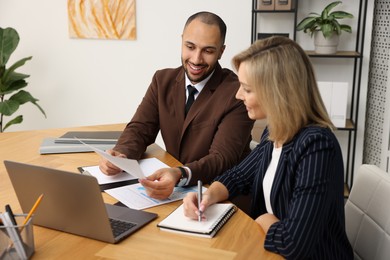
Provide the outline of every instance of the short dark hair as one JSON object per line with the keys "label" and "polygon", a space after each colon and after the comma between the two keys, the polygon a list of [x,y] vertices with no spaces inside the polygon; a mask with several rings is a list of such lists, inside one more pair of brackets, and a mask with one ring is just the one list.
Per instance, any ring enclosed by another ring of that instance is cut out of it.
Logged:
{"label": "short dark hair", "polygon": [[190,16],[185,24],[184,28],[186,28],[188,24],[190,24],[193,20],[198,19],[202,22],[209,25],[217,25],[220,31],[221,39],[223,45],[225,42],[225,40],[227,28],[225,22],[217,15],[213,13],[205,11],[203,11],[194,14]]}

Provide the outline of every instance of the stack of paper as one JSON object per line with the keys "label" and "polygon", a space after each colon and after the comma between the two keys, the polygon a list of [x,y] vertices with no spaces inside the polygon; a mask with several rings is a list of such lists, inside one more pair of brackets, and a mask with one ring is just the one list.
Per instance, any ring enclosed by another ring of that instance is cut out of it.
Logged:
{"label": "stack of paper", "polygon": [[80,140],[86,143],[93,144],[98,148],[104,150],[112,149],[115,145],[122,131],[85,131],[73,132],[71,131],[58,138],[53,137],[45,138],[41,144],[39,152],[42,154],[65,153],[90,152],[92,152],[91,148],[84,145],[78,140]]}
{"label": "stack of paper", "polygon": [[[98,183],[101,185],[109,183],[134,179],[147,178],[145,177],[152,174],[157,170],[163,168],[170,168],[166,164],[155,158],[149,158],[138,161],[130,159],[113,156],[91,145],[81,142],[86,146],[90,148],[98,154],[124,171],[118,175],[111,176],[107,176],[100,172],[97,166],[93,168],[83,167],[83,170],[88,171],[89,174],[94,176],[98,179]],[[123,204],[130,208],[141,210],[147,208],[172,202],[183,199],[188,192],[197,192],[197,187],[175,187],[173,192],[167,199],[159,200],[152,198],[148,196],[144,187],[141,184],[137,183],[136,184],[126,185],[115,188],[108,189],[104,189],[105,192],[115,198]]]}
{"label": "stack of paper", "polygon": [[319,89],[322,99],[327,110],[329,116],[333,124],[337,127],[346,127],[347,100],[348,101],[348,82],[325,82],[319,81],[318,84]]}

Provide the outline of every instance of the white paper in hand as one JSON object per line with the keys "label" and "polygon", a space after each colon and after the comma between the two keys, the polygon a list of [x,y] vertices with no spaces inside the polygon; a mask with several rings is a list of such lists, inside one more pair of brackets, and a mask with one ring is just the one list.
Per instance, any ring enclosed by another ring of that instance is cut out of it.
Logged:
{"label": "white paper in hand", "polygon": [[145,177],[145,176],[139,165],[138,161],[136,160],[125,158],[110,155],[110,154],[91,145],[85,143],[79,139],[75,138],[76,139],[83,144],[89,147],[95,152],[119,168],[128,173],[140,179]]}

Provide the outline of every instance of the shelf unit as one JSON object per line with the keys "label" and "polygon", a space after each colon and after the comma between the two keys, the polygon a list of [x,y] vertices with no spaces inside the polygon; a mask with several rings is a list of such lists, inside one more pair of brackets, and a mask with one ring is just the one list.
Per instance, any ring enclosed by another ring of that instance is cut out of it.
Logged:
{"label": "shelf unit", "polygon": [[[348,196],[349,191],[353,184],[354,169],[356,150],[356,143],[358,127],[358,116],[359,108],[360,90],[362,66],[363,61],[362,56],[364,48],[364,42],[367,2],[369,0],[359,0],[358,15],[356,18],[357,22],[356,35],[356,41],[355,50],[347,51],[339,51],[335,54],[330,55],[318,54],[311,50],[306,51],[307,55],[313,59],[321,58],[332,59],[337,59],[344,58],[353,60],[353,74],[350,98],[349,109],[350,107],[349,119],[347,119],[345,127],[339,127],[337,131],[347,131],[348,133],[346,150],[347,150],[345,166],[346,167],[345,176],[345,195]],[[298,8],[298,1],[302,4],[303,0],[296,0],[294,1],[292,10],[257,10],[259,0],[252,0],[252,20],[251,43],[257,40],[258,28],[258,16],[265,13],[272,13],[276,15],[283,13],[293,13],[293,40],[296,40],[296,31]],[[309,2],[314,0],[305,0]]]}
{"label": "shelf unit", "polygon": [[[251,39],[251,43],[252,43],[257,40],[257,32],[258,34],[257,25],[257,19],[259,14],[274,13],[274,14],[281,13],[289,13],[293,15],[294,22],[293,24],[293,40],[296,40],[296,31],[294,28],[296,28],[297,23],[297,19],[298,1],[294,1],[294,5],[292,9],[290,10],[259,10],[257,9],[258,5],[258,1],[256,0],[252,0],[252,26]],[[274,1],[276,0],[271,0]]]}

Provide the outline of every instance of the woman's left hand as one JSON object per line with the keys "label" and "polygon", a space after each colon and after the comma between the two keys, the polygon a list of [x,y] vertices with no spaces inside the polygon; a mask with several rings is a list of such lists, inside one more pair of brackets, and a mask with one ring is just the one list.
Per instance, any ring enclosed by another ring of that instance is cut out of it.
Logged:
{"label": "woman's left hand", "polygon": [[279,221],[279,219],[274,215],[269,213],[265,213],[265,214],[260,215],[255,221],[261,226],[265,233],[267,233],[271,225]]}

